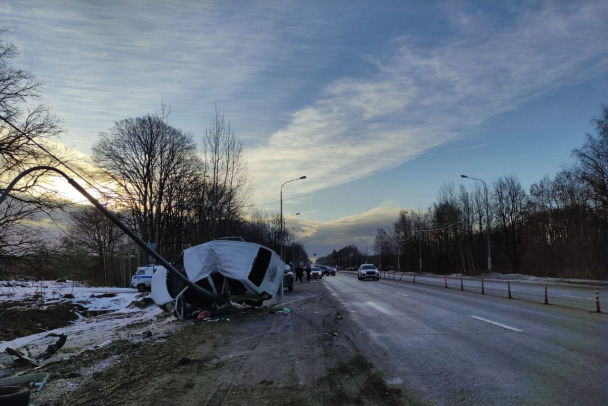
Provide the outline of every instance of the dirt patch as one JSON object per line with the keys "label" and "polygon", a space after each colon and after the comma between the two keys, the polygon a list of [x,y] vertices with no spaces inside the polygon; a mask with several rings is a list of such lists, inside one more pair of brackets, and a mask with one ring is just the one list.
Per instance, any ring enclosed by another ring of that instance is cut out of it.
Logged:
{"label": "dirt patch", "polygon": [[22,302],[5,301],[0,303],[0,341],[9,341],[17,338],[31,335],[69,325],[70,322],[78,319],[77,311],[82,313],[86,309],[80,305],[68,302],[57,303],[44,306],[23,307],[27,305]]}
{"label": "dirt patch", "polygon": [[[336,301],[328,294],[322,283],[313,281],[297,284],[293,292],[286,293],[284,302],[274,306],[255,309],[236,308],[216,321],[188,323],[165,340],[148,339],[135,342],[127,340],[117,341],[106,347],[84,353],[68,362],[57,362],[44,368],[51,375],[56,393],[32,393],[31,405],[210,405],[400,405],[409,403],[399,389],[390,388],[356,347],[356,331]],[[65,388],[63,394],[56,388]],[[92,365],[99,365],[96,372]]]}

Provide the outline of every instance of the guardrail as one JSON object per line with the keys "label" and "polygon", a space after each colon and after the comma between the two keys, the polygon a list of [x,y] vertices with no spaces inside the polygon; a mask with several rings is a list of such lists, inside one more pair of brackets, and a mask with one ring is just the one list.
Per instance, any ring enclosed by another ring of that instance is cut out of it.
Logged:
{"label": "guardrail", "polygon": [[522,300],[549,305],[555,305],[601,313],[601,302],[606,302],[608,295],[608,287],[602,282],[598,282],[603,286],[598,286],[591,281],[585,285],[553,280],[549,281],[541,279],[536,280],[510,279],[500,279],[490,276],[452,276],[410,272],[393,272],[383,271],[380,275],[382,279],[413,283],[418,283],[463,291],[513,299]]}

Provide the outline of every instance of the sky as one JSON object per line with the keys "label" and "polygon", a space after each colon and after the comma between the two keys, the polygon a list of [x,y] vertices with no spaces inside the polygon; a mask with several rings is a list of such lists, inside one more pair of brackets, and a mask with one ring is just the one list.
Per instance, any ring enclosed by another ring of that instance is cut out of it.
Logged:
{"label": "sky", "polygon": [[[515,175],[525,189],[573,163],[572,150],[581,147],[608,98],[608,2],[603,0],[578,1],[374,1],[370,0],[278,1],[83,1],[5,0],[0,3],[0,26],[8,29],[2,40],[16,44],[22,54],[13,62],[42,81],[44,102],[63,122],[62,144],[88,155],[100,132],[108,131],[117,120],[158,113],[163,102],[170,107],[169,125],[190,133],[199,143],[218,106],[241,141],[254,188],[252,205],[278,214],[282,189],[285,226],[294,232],[310,254],[321,257],[352,243],[371,254],[375,230],[394,224],[400,210],[423,211],[436,202],[440,187],[449,183],[474,188],[477,182],[459,178],[463,174],[482,179],[490,186],[501,177]],[[305,175],[306,179],[284,184]]]}

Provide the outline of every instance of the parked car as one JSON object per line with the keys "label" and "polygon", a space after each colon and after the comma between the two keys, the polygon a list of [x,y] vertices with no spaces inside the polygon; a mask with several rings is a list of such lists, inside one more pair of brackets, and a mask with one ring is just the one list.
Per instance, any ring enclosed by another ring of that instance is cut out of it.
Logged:
{"label": "parked car", "polygon": [[321,268],[319,267],[311,267],[311,278],[316,278],[321,279],[323,275],[323,272]]}
{"label": "parked car", "polygon": [[295,278],[292,270],[291,269],[290,265],[286,265],[285,267],[283,279],[283,287],[288,289],[289,291],[293,291]]}
{"label": "parked car", "polygon": [[152,278],[154,274],[157,270],[161,269],[166,270],[163,266],[151,264],[139,267],[138,266],[136,273],[132,276],[131,287],[136,288],[139,292],[143,292],[151,290],[151,284]]}
{"label": "parked car", "polygon": [[376,266],[372,264],[363,264],[359,267],[358,272],[358,278],[359,280],[363,280],[369,278],[371,278],[375,280],[379,280],[380,278],[380,273]]}
{"label": "parked car", "polygon": [[335,276],[336,274],[336,268],[329,266],[324,266],[322,267],[323,271],[323,275],[326,276]]}

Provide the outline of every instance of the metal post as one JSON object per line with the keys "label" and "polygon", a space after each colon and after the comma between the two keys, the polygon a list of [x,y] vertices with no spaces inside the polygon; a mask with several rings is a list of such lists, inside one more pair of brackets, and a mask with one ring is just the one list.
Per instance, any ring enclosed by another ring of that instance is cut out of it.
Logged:
{"label": "metal post", "polygon": [[545,301],[544,299],[544,304],[548,305],[549,304],[548,299],[548,286],[546,283],[544,286],[544,295]]}
{"label": "metal post", "polygon": [[280,254],[281,260],[285,261],[284,260],[284,234],[283,211],[283,196],[282,192],[283,186],[287,183],[299,180],[306,179],[306,176],[302,176],[299,178],[297,178],[289,180],[285,182],[281,185],[280,192],[280,232],[279,236],[280,242]]}
{"label": "metal post", "polygon": [[596,306],[596,311],[597,313],[601,313],[600,305],[599,294],[598,290],[596,288],[595,292]]}
{"label": "metal post", "polygon": [[486,205],[487,235],[487,243],[488,251],[487,260],[488,272],[492,272],[491,246],[490,237],[491,232],[490,231],[489,203],[488,193],[488,189],[486,183],[481,179],[470,177],[466,175],[461,175],[461,178],[466,178],[482,182],[484,186],[485,201]]}
{"label": "metal post", "polygon": [[220,299],[219,295],[215,292],[208,291],[189,279],[185,274],[179,271],[163,257],[154,250],[129,228],[118,219],[119,218],[103,206],[98,200],[93,197],[75,181],[62,171],[56,168],[49,166],[41,165],[29,169],[22,172],[9,184],[0,196],[0,204],[4,201],[15,184],[24,176],[34,171],[41,170],[48,170],[56,172],[65,178],[71,186],[84,196],[100,211],[111,221],[117,226],[143,249],[153,258],[171,273],[195,291],[200,294],[215,300]]}
{"label": "metal post", "polygon": [[419,236],[419,272],[422,272],[422,234],[420,228],[420,223],[418,228]]}
{"label": "metal post", "polygon": [[510,281],[508,281],[508,298],[511,299],[512,299],[511,289],[510,285]]}

